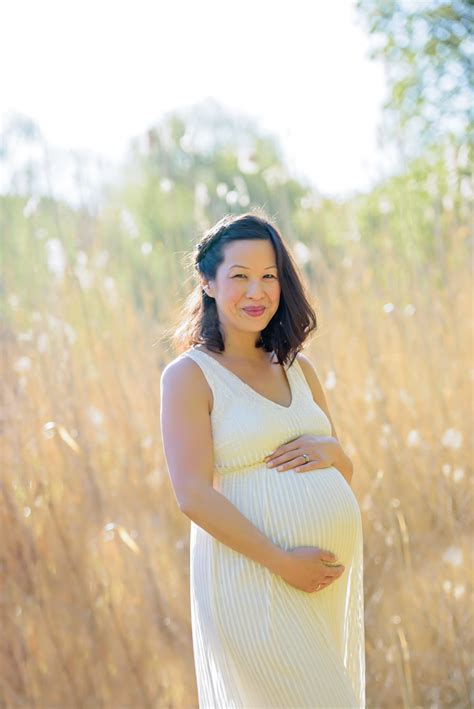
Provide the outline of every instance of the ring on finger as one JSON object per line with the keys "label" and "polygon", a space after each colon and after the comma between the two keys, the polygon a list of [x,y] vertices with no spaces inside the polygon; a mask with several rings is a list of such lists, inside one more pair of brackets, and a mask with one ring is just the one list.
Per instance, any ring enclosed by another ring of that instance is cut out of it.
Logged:
{"label": "ring on finger", "polygon": [[311,462],[310,461],[309,456],[305,453],[303,454],[302,455],[303,459],[304,457],[305,463]]}

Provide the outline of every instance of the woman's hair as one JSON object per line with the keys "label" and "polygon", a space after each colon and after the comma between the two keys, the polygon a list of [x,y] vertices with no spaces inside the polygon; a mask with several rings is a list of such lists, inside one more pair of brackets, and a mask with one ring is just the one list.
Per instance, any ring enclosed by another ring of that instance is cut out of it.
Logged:
{"label": "woman's hair", "polygon": [[[255,345],[275,354],[279,363],[284,364],[288,361],[292,364],[304,341],[312,331],[317,329],[316,315],[309,302],[294,259],[285,245],[277,228],[264,215],[249,212],[241,215],[226,215],[207,231],[197,244],[191,256],[194,268],[203,278],[214,280],[219,266],[224,260],[226,244],[237,240],[260,239],[270,241],[274,248],[281,290],[279,307]],[[178,327],[173,330],[172,342],[176,349],[181,352],[197,344],[204,344],[210,351],[221,352],[226,349],[219,326],[219,321],[215,298],[207,295],[200,282],[186,299],[180,315]]]}

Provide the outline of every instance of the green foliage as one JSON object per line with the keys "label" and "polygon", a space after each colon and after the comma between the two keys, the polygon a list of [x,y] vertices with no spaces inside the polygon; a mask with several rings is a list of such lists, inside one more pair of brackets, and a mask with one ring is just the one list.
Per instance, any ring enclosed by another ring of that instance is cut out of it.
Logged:
{"label": "green foliage", "polygon": [[[226,213],[238,213],[260,206],[277,224],[290,246],[309,247],[333,267],[344,258],[348,239],[361,240],[379,264],[375,275],[383,282],[387,277],[386,261],[394,255],[408,266],[406,270],[436,268],[441,283],[454,239],[468,244],[472,179],[472,141],[470,137],[472,92],[469,27],[474,7],[468,0],[417,2],[411,6],[401,0],[358,0],[357,6],[377,44],[370,56],[386,61],[391,92],[385,107],[405,162],[399,173],[381,182],[368,194],[360,194],[342,204],[323,197],[288,173],[278,140],[260,133],[248,118],[228,114],[210,101],[182,113],[172,113],[133,144],[119,182],[108,186],[101,209],[93,216],[86,207],[76,210],[54,199],[34,197],[43,176],[28,162],[23,176],[14,175],[17,184],[27,185],[22,195],[2,197],[1,213],[4,251],[5,294],[19,295],[27,312],[49,292],[53,299],[64,277],[74,279],[84,298],[89,290],[112,299],[115,288],[126,293],[138,309],[150,308],[153,314],[164,317],[184,299],[195,278],[188,257],[201,233]],[[32,149],[42,139],[38,128],[22,116],[4,137],[2,159],[8,160],[11,146],[23,141]],[[314,264],[304,258],[302,265],[312,280],[316,276]],[[460,120],[461,131],[453,130],[452,118]]]}
{"label": "green foliage", "polygon": [[358,0],[356,7],[375,43],[369,54],[371,58],[382,59],[386,66],[389,92],[385,108],[392,121],[393,136],[400,140],[410,140],[411,148],[421,154],[428,146],[438,144],[442,135],[454,132],[460,141],[472,131],[474,98],[472,48],[472,28],[474,24],[474,6],[471,0],[451,0],[447,3],[436,0],[408,2],[400,0]]}
{"label": "green foliage", "polygon": [[368,194],[359,194],[344,203],[322,197],[287,173],[278,145],[268,136],[243,134],[231,137],[229,144],[208,145],[202,152],[189,137],[207,126],[186,125],[175,117],[153,129],[144,145],[134,145],[119,183],[109,186],[102,209],[95,215],[50,198],[14,195],[0,197],[4,282],[4,294],[20,302],[25,313],[34,311],[36,303],[54,302],[70,278],[83,299],[98,299],[94,311],[99,328],[101,321],[100,301],[109,301],[118,290],[140,310],[148,310],[153,317],[166,321],[193,286],[195,276],[188,258],[201,232],[227,212],[239,213],[258,206],[274,219],[291,248],[307,247],[318,257],[301,263],[304,272],[314,283],[321,258],[332,268],[345,258],[347,239],[361,240],[377,262],[376,276],[383,284],[389,277],[389,260],[395,255],[408,269],[437,269],[441,283],[454,239],[468,244],[469,203],[472,191],[468,146],[452,136],[422,156],[410,160],[403,171],[381,182]]}

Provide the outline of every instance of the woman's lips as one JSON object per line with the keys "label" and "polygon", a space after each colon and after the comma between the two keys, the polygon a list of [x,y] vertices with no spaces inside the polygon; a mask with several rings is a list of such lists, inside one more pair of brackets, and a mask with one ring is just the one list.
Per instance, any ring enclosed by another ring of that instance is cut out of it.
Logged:
{"label": "woman's lips", "polygon": [[262,307],[258,308],[244,308],[243,310],[248,314],[254,317],[259,316],[265,311],[265,307]]}

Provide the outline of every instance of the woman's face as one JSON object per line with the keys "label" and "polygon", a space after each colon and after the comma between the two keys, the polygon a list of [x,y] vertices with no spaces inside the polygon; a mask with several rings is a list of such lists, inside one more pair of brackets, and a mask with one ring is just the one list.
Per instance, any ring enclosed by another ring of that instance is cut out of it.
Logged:
{"label": "woman's face", "polygon": [[[224,248],[224,261],[218,268],[215,281],[210,281],[206,292],[215,298],[220,322],[223,326],[258,333],[266,327],[278,309],[281,290],[274,249],[271,241],[246,239],[229,242]],[[253,316],[245,311],[247,307],[264,307],[261,315]]]}

